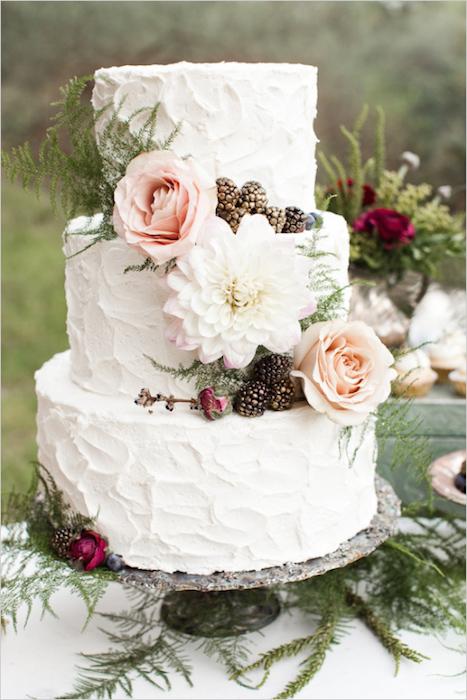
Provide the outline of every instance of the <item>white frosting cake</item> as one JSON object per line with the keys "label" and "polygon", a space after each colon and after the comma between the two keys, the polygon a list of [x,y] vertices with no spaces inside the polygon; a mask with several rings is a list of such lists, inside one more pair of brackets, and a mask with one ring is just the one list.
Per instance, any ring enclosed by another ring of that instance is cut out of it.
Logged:
{"label": "white frosting cake", "polygon": [[234,414],[210,424],[193,411],[168,413],[161,405],[150,415],[124,398],[107,398],[85,391],[70,380],[70,353],[58,354],[37,373],[37,391],[39,406],[39,460],[51,471],[60,489],[80,513],[97,517],[97,527],[108,537],[113,550],[122,554],[129,566],[204,574],[219,570],[241,571],[306,560],[335,550],[339,544],[366,527],[377,509],[374,485],[374,435],[368,430],[351,466],[348,459],[361,439],[357,430],[347,448],[339,447],[339,427],[304,404],[284,413],[268,412],[258,419],[247,419]]}
{"label": "white frosting cake", "polygon": [[[155,371],[148,357],[164,365],[175,367],[191,364],[196,357],[195,353],[177,349],[165,336],[167,319],[162,310],[168,294],[163,275],[148,271],[123,273],[128,266],[141,263],[141,256],[129,248],[121,238],[100,242],[83,253],[75,254],[89,245],[89,236],[79,232],[92,230],[97,221],[82,217],[71,221],[65,233],[66,276],[67,327],[71,350],[71,376],[76,383],[86,389],[111,396],[123,394],[134,399],[142,387],[148,385],[159,392],[187,396],[193,395],[193,385],[173,378],[168,374]],[[349,244],[347,227],[344,218],[322,211],[323,223],[316,251],[330,255],[315,258],[310,264],[311,269],[326,262],[340,287],[348,285]],[[308,231],[301,234],[282,234],[288,238],[294,237],[301,246],[312,236]]]}
{"label": "white frosting cake", "polygon": [[[141,388],[182,397],[193,397],[194,385],[153,369],[148,357],[170,367],[191,364],[197,356],[194,351],[181,350],[166,339],[167,320],[163,310],[167,292],[162,271],[124,272],[125,268],[145,260],[121,238],[102,241],[82,253],[98,220],[81,218],[70,223],[65,234],[67,325],[71,351],[56,356],[37,371],[39,461],[48,469],[76,512],[96,517],[96,528],[109,539],[109,549],[121,555],[129,566],[204,574],[220,570],[248,570],[301,561],[328,553],[369,524],[376,510],[374,430],[355,428],[347,447],[340,444],[341,427],[303,402],[284,412],[267,411],[259,418],[246,418],[235,413],[213,423],[181,403],[173,413],[156,403],[151,414],[133,402]],[[230,177],[240,184],[248,180],[260,180],[274,206],[297,206],[308,212],[314,209],[315,154],[316,68],[300,65],[185,64],[114,68],[97,70],[93,101],[96,110],[113,104],[124,117],[160,102],[157,138],[163,140],[180,120],[183,128],[173,147],[179,156],[191,155],[214,176]],[[338,286],[346,286],[349,242],[346,223],[341,217],[325,213],[317,251],[309,266],[311,275],[326,261]],[[296,238],[296,245],[306,243],[312,233],[278,234]],[[131,127],[137,129],[146,113],[140,112]],[[109,116],[104,112],[98,127],[101,131]]]}
{"label": "white frosting cake", "polygon": [[[152,108],[160,101],[156,137],[163,142],[179,123],[181,130],[172,147],[179,156],[190,155],[215,177],[228,177],[241,184],[253,178],[261,182],[275,206],[297,205],[306,211],[313,210],[316,168],[315,153],[316,138],[313,129],[317,100],[317,71],[315,67],[296,64],[255,64],[233,63],[203,64],[179,63],[170,65],[132,66],[103,69],[96,71],[93,104],[97,111],[112,104],[125,119],[143,108]],[[143,110],[132,122],[133,131],[140,128],[148,115]],[[102,130],[110,117],[104,113],[98,124],[98,130]]]}

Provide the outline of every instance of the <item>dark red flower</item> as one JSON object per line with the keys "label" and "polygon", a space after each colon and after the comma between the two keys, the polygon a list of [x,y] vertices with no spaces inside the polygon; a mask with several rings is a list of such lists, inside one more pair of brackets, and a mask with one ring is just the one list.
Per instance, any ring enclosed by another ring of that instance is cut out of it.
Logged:
{"label": "dark red flower", "polygon": [[394,210],[383,208],[378,208],[361,214],[356,220],[353,225],[354,230],[358,232],[366,232],[370,234],[377,233],[385,249],[390,250],[411,243],[415,236],[415,227],[409,218]]}
{"label": "dark red flower", "polygon": [[69,555],[72,560],[84,563],[84,570],[89,571],[101,565],[105,559],[105,551],[107,547],[107,542],[97,532],[89,530],[82,530],[80,536],[71,543],[69,551]]}
{"label": "dark red flower", "polygon": [[201,391],[198,396],[198,400],[205,417],[209,420],[215,420],[227,414],[231,411],[231,404],[228,397],[220,396],[216,396],[212,387],[207,387]]}
{"label": "dark red flower", "polygon": [[[366,183],[363,184],[362,203],[362,207],[371,206],[376,200],[376,192],[370,184]],[[349,189],[353,187],[354,182],[352,178],[347,178],[346,184]],[[342,180],[340,178],[337,182],[337,185],[340,190],[343,190]]]}

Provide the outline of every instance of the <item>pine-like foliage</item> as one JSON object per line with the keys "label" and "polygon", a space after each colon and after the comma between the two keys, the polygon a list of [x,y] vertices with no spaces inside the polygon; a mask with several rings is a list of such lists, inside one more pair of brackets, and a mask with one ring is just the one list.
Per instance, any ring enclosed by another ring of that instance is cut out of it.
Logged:
{"label": "pine-like foliage", "polygon": [[[464,533],[461,523],[439,513],[432,513],[433,518],[413,519],[409,532],[398,534],[368,557],[349,566],[303,582],[272,589],[281,598],[284,611],[297,609],[310,624],[310,635],[287,641],[252,660],[253,637],[209,637],[199,640],[167,629],[159,618],[160,595],[149,592],[130,593],[131,608],[119,614],[103,616],[112,627],[104,632],[112,646],[107,653],[82,656],[86,663],[81,669],[75,690],[63,698],[112,698],[117,692],[132,697],[132,680],[139,676],[160,687],[170,687],[169,674],[175,672],[191,684],[189,656],[190,647],[202,651],[224,668],[231,679],[248,688],[260,688],[267,682],[272,668],[286,658],[297,658],[298,672],[277,696],[276,700],[292,698],[311,681],[325,662],[328,651],[351,631],[353,619],[360,619],[393,657],[397,670],[402,660],[421,663],[426,657],[406,645],[396,634],[400,628],[435,635],[451,628],[462,634],[465,626],[464,575],[465,562]],[[201,609],[192,612],[205,629],[218,626],[218,616],[203,618]],[[239,594],[245,598],[239,612],[240,619],[251,602],[249,590]],[[204,615],[210,615],[208,606]]]}
{"label": "pine-like foliage", "polygon": [[378,450],[380,454],[384,453],[387,443],[391,440],[391,457],[389,468],[393,471],[410,466],[410,471],[419,480],[428,480],[427,467],[432,462],[432,454],[428,440],[420,429],[421,419],[414,417],[412,410],[413,400],[407,399],[398,400],[391,398],[379,406],[375,414],[376,420],[376,436],[378,444]]}
{"label": "pine-like foliage", "polygon": [[[236,393],[248,378],[249,374],[248,368],[238,370],[232,369],[226,369],[222,359],[216,361],[208,364],[205,364],[198,360],[194,360],[192,364],[185,367],[180,365],[177,369],[160,363],[154,359],[146,356],[151,363],[154,369],[160,372],[166,373],[177,379],[189,382],[194,380],[195,384],[195,388],[198,392],[209,386],[213,388],[217,393],[225,395],[232,396]],[[259,348],[255,361],[268,351]]]}
{"label": "pine-like foliage", "polygon": [[129,599],[131,603],[131,608],[115,614],[102,614],[101,617],[112,625],[112,630],[102,630],[112,647],[108,652],[81,655],[86,662],[86,667],[79,667],[79,674],[74,691],[60,697],[67,700],[78,698],[92,698],[133,697],[133,680],[138,677],[142,677],[159,690],[167,690],[171,688],[170,673],[179,674],[191,685],[191,665],[186,655],[184,636],[172,632],[159,623],[159,613],[161,596],[154,593],[141,593],[128,588]]}
{"label": "pine-like foliage", "polygon": [[317,310],[311,315],[301,321],[302,330],[306,330],[313,323],[332,320],[339,317],[344,307],[344,295],[346,287],[342,288],[336,283],[336,276],[337,270],[332,263],[335,256],[331,253],[319,249],[319,245],[324,239],[325,235],[322,231],[322,219],[318,218],[312,230],[312,235],[305,244],[298,246],[298,252],[312,261],[309,279],[309,286],[317,301]]}
{"label": "pine-like foliage", "polygon": [[[293,697],[311,681],[325,661],[328,650],[349,632],[353,618],[360,619],[394,658],[396,670],[403,659],[418,663],[425,658],[398,638],[397,629],[439,634],[450,628],[462,633],[465,627],[465,534],[462,524],[446,514],[431,512],[430,517],[414,517],[413,513],[425,504],[414,504],[405,511],[412,514],[408,527],[381,546],[371,555],[351,565],[303,582],[274,588],[285,610],[299,610],[310,626],[310,634],[287,641],[253,659],[252,638],[212,636],[218,631],[219,615],[208,606],[196,609],[196,622],[202,625],[207,637],[201,640],[167,628],[160,617],[161,594],[156,591],[140,591],[127,587],[130,607],[119,613],[101,615],[110,626],[103,631],[111,646],[108,652],[82,655],[83,661],[74,690],[62,698],[94,698],[133,697],[133,681],[141,676],[157,688],[171,688],[171,674],[180,675],[191,685],[190,648],[198,649],[223,666],[230,678],[247,687],[259,687],[267,681],[272,667],[286,658],[296,658],[299,663],[297,674],[275,698],[282,700]],[[39,601],[44,612],[51,611],[51,595],[64,586],[82,597],[88,608],[88,617],[97,614],[95,608],[108,583],[118,577],[104,568],[88,574],[76,571],[55,557],[48,545],[52,528],[60,526],[88,527],[93,523],[73,513],[46,470],[38,468],[37,478],[28,495],[11,497],[4,514],[8,532],[3,549],[3,613],[16,626],[18,612],[23,605],[29,614],[35,601]],[[254,591],[234,592],[240,623],[244,620],[245,609],[253,603]],[[263,675],[255,682],[251,677],[259,672]],[[39,483],[41,499],[34,497]]]}
{"label": "pine-like foliage", "polygon": [[41,186],[48,185],[53,208],[59,203],[68,218],[78,213],[91,214],[99,210],[101,201],[102,169],[102,159],[98,150],[94,133],[95,121],[91,105],[83,103],[82,96],[92,76],[84,76],[79,78],[74,78],[61,88],[61,99],[53,104],[57,109],[52,126],[48,129],[36,156],[33,152],[29,143],[14,148],[8,153],[3,153],[2,161],[5,174],[12,180],[19,179],[26,189],[33,189],[38,193]]}
{"label": "pine-like foliage", "polygon": [[[156,131],[159,102],[151,108],[138,109],[126,118],[122,116],[123,101],[115,108],[109,104],[95,114],[88,99],[82,99],[92,76],[71,79],[61,90],[61,99],[52,105],[58,109],[36,155],[28,142],[2,155],[2,163],[6,176],[13,180],[19,180],[26,189],[32,189],[38,193],[42,186],[48,186],[51,202],[54,208],[59,204],[68,218],[81,214],[89,216],[102,211],[103,217],[97,228],[90,231],[93,240],[84,250],[100,240],[110,240],[116,236],[112,223],[115,186],[124,175],[130,161],[142,152],[157,149],[162,150],[170,148],[180,129],[178,124],[163,142],[156,139]],[[96,128],[105,114],[107,121],[96,140]]]}
{"label": "pine-like foliage", "polygon": [[60,588],[66,588],[83,599],[88,611],[88,620],[93,614],[97,604],[105,591],[109,582],[115,579],[115,575],[107,569],[96,569],[90,574],[85,574],[70,567],[68,563],[58,559],[50,546],[50,540],[55,528],[70,527],[76,530],[93,527],[93,521],[75,513],[65,501],[50,475],[41,465],[37,465],[36,473],[30,489],[27,494],[11,494],[2,513],[2,522],[6,527],[6,534],[3,539],[2,558],[2,570],[3,576],[1,596],[2,622],[10,619],[16,628],[19,610],[26,607],[26,622],[35,602],[39,602],[43,614],[47,612],[53,613],[51,598]]}

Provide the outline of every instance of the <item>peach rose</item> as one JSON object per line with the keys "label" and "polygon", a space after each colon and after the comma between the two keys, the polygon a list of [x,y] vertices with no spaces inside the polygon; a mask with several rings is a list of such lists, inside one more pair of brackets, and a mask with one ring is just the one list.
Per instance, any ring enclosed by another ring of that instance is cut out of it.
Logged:
{"label": "peach rose", "polygon": [[303,334],[300,343],[295,347],[294,370],[291,375],[300,378],[304,394],[309,404],[317,411],[325,414],[334,422],[345,426],[361,424],[377,406],[388,398],[391,388],[391,382],[397,374],[391,367],[394,361],[393,356],[378,338],[372,328],[359,321],[347,322],[340,320],[313,324]]}
{"label": "peach rose", "polygon": [[142,153],[129,163],[124,177],[119,181],[114,194],[113,222],[115,230],[129,245],[150,258],[158,265],[187,252],[194,245],[207,219],[215,214],[217,202],[216,183],[190,159],[183,160],[171,151],[154,151]]}

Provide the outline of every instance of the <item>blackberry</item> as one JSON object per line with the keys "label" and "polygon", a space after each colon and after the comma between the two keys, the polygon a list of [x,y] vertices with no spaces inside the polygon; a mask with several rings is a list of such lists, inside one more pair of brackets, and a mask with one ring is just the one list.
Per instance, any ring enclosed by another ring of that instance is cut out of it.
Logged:
{"label": "blackberry", "polygon": [[282,379],[288,377],[289,374],[292,368],[292,358],[286,355],[274,354],[262,358],[256,362],[253,372],[255,379],[269,386],[275,384]]}
{"label": "blackberry", "polygon": [[285,210],[286,221],[282,231],[285,233],[299,233],[304,231],[308,216],[304,211],[297,207],[287,207]]}
{"label": "blackberry", "polygon": [[294,403],[295,389],[292,381],[289,377],[285,377],[270,387],[271,396],[268,408],[275,411],[281,411],[290,409]]}
{"label": "blackberry", "polygon": [[228,212],[234,210],[240,196],[240,190],[232,180],[228,178],[221,177],[216,180],[217,188],[217,194],[218,202],[216,214],[221,217],[223,212]]}
{"label": "blackberry", "polygon": [[262,415],[266,409],[270,398],[270,393],[269,389],[263,382],[252,380],[244,385],[238,392],[235,398],[234,407],[237,413],[245,417],[254,417]]}
{"label": "blackberry", "polygon": [[227,210],[221,211],[217,210],[217,214],[227,222],[231,228],[234,233],[236,233],[243,217],[247,212],[245,208],[238,207],[231,210]]}
{"label": "blackberry", "polygon": [[241,187],[239,205],[249,213],[262,213],[267,205],[267,193],[260,183],[256,181],[248,181]]}
{"label": "blackberry", "polygon": [[266,207],[263,213],[267,218],[270,224],[274,229],[276,233],[281,233],[285,224],[286,218],[285,214],[285,210],[278,207]]}

